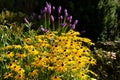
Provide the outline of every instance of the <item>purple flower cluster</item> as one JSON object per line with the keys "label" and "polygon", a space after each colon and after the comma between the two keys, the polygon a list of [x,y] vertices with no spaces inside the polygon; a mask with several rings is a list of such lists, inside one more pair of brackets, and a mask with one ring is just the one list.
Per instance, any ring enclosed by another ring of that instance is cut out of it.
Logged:
{"label": "purple flower cluster", "polygon": [[[41,30],[45,32],[47,31],[45,29],[55,30],[53,29],[58,30],[58,28],[61,29],[65,29],[66,27],[67,31],[69,29],[75,29],[76,26],[78,22],[78,20],[73,21],[73,17],[72,16],[68,14],[68,10],[66,9],[65,8],[63,13],[62,11],[62,7],[60,5],[57,9],[55,6],[51,6],[51,3],[50,5],[47,1],[46,4],[46,6],[41,10],[40,11],[40,15],[38,15],[38,17],[37,15],[38,20],[43,20],[45,21],[41,23],[43,24],[40,23],[41,26],[42,24]],[[36,15],[37,14],[33,13],[30,18],[32,19],[30,20],[34,20],[34,19],[36,16]],[[59,14],[57,15],[53,12],[58,11],[57,13]],[[28,23],[29,21],[25,19],[25,22]],[[51,27],[52,26],[54,27]]]}

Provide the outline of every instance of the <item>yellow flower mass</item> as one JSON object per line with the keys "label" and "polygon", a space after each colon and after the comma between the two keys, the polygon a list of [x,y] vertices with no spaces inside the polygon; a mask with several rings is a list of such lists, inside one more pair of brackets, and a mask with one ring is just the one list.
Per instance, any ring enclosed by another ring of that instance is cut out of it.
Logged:
{"label": "yellow flower mass", "polygon": [[[90,53],[90,51],[89,47],[87,45],[93,45],[95,44],[93,43],[89,40],[91,39],[78,37],[80,35],[79,32],[76,32],[72,30],[71,30],[66,33],[62,33],[60,36],[58,32],[49,32],[43,35],[38,35],[31,39],[32,38],[27,38],[22,40],[25,42],[21,45],[8,45],[1,49],[1,51],[6,52],[4,57],[2,57],[0,56],[1,59],[5,59],[4,58],[7,60],[5,64],[6,68],[9,69],[8,71],[4,72],[4,78],[13,77],[10,79],[17,80],[22,80],[27,79],[27,80],[31,79],[40,80],[45,80],[47,79],[45,78],[50,78],[46,80],[63,80],[62,79],[66,80],[68,76],[70,78],[68,79],[83,80],[87,79],[87,76],[90,71],[89,68],[89,66],[94,65],[96,64],[96,60],[94,59]],[[88,44],[86,45],[83,43]],[[34,45],[33,43],[34,41]]]}

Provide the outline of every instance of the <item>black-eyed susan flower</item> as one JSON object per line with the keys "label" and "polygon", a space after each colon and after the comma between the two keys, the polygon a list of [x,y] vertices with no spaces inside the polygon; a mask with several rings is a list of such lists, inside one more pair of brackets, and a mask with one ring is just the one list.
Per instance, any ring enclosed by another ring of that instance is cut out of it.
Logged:
{"label": "black-eyed susan flower", "polygon": [[7,78],[13,77],[13,74],[10,72],[5,72],[3,76],[4,76],[4,79],[9,79]]}
{"label": "black-eyed susan flower", "polygon": [[22,46],[20,45],[13,45],[12,44],[13,48],[18,49],[22,49]]}
{"label": "black-eyed susan flower", "polygon": [[24,74],[18,74],[14,77],[15,79],[16,80],[25,80],[25,78]]}
{"label": "black-eyed susan flower", "polygon": [[26,57],[27,55],[24,53],[16,53],[15,56],[17,58],[21,58],[22,59]]}
{"label": "black-eyed susan flower", "polygon": [[67,69],[64,63],[60,63],[62,64],[57,64],[59,65],[55,66],[55,71],[58,72],[58,73],[67,71]]}
{"label": "black-eyed susan flower", "polygon": [[28,44],[31,44],[32,43],[32,39],[30,38],[26,38],[28,39],[24,39],[24,42]]}
{"label": "black-eyed susan flower", "polygon": [[79,68],[78,68],[77,64],[76,66],[72,66],[71,71],[73,72],[77,72]]}
{"label": "black-eyed susan flower", "polygon": [[33,70],[33,71],[28,73],[29,76],[32,77],[37,77],[38,75],[38,70],[37,69]]}
{"label": "black-eyed susan flower", "polygon": [[19,68],[15,70],[17,71],[16,72],[19,74],[24,74],[25,70],[23,68]]}
{"label": "black-eyed susan flower", "polygon": [[81,71],[79,75],[79,78],[82,80],[87,80],[88,76],[85,74],[86,73]]}
{"label": "black-eyed susan flower", "polygon": [[29,49],[29,51],[28,49],[29,55],[37,55],[39,53],[38,50],[34,49]]}
{"label": "black-eyed susan flower", "polygon": [[49,80],[63,80],[59,78],[61,77],[57,76],[51,76],[51,79]]}
{"label": "black-eyed susan flower", "polygon": [[34,46],[33,45],[29,45],[25,44],[23,48],[27,50],[33,50],[34,48]]}
{"label": "black-eyed susan flower", "polygon": [[7,53],[6,51],[5,57],[8,58],[13,58],[14,57],[14,53],[9,51]]}

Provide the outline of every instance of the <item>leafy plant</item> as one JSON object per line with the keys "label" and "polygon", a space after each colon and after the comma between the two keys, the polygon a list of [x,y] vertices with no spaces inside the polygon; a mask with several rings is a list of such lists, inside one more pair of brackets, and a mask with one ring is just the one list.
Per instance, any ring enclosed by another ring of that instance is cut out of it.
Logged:
{"label": "leafy plant", "polygon": [[119,74],[120,76],[120,70],[119,72],[120,67],[119,69],[120,63],[119,65],[120,61],[119,59],[120,57],[120,53],[119,48],[116,50],[117,49],[113,50],[115,49],[111,49],[111,51],[109,51],[103,50],[102,48],[100,49],[95,49],[94,54],[94,56],[96,60],[96,65],[93,67],[92,68],[93,71],[96,72],[99,76],[98,75],[98,80],[104,79],[105,80],[119,80],[120,79]]}
{"label": "leafy plant", "polygon": [[0,14],[0,24],[5,24],[18,22],[17,23],[23,22],[23,19],[22,21],[23,17],[25,17],[27,15],[21,12],[14,12],[7,10],[2,10],[2,12]]}

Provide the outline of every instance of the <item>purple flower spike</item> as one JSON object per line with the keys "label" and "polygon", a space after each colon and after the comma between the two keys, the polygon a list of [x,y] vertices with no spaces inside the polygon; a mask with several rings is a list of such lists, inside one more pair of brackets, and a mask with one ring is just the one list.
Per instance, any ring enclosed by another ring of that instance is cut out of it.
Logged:
{"label": "purple flower spike", "polygon": [[54,22],[54,16],[52,14],[50,17],[52,22]]}
{"label": "purple flower spike", "polygon": [[50,6],[49,5],[48,1],[47,3],[46,1],[46,7]]}
{"label": "purple flower spike", "polygon": [[58,8],[58,14],[61,14],[62,7],[60,5]]}
{"label": "purple flower spike", "polygon": [[60,19],[63,20],[63,16],[60,16]]}
{"label": "purple flower spike", "polygon": [[47,12],[47,7],[44,7],[44,12]]}
{"label": "purple flower spike", "polygon": [[41,25],[40,30],[44,32],[45,30],[43,27],[43,25]]}
{"label": "purple flower spike", "polygon": [[24,18],[25,23],[29,24],[29,20],[28,22],[27,18]]}
{"label": "purple flower spike", "polygon": [[73,29],[75,29],[75,24],[71,25],[73,24],[70,24],[70,28]]}
{"label": "purple flower spike", "polygon": [[67,9],[65,9],[64,11],[65,13],[66,18],[68,15]]}
{"label": "purple flower spike", "polygon": [[48,13],[51,14],[51,7],[48,8]]}
{"label": "purple flower spike", "polygon": [[50,5],[47,9],[48,13],[51,14],[51,7]]}
{"label": "purple flower spike", "polygon": [[47,12],[47,7],[44,7],[44,10],[41,10],[41,14],[43,14]]}
{"label": "purple flower spike", "polygon": [[59,20],[63,20],[63,16],[62,15],[58,17]]}
{"label": "purple flower spike", "polygon": [[70,16],[70,19],[72,19],[72,16]]}
{"label": "purple flower spike", "polygon": [[48,13],[51,14],[51,5],[47,2],[46,1],[46,5]]}
{"label": "purple flower spike", "polygon": [[70,16],[70,19],[69,21],[71,24],[72,20],[72,16]]}
{"label": "purple flower spike", "polygon": [[55,6],[53,6],[53,12],[55,10]]}
{"label": "purple flower spike", "polygon": [[74,24],[76,25],[78,22],[78,20],[75,20]]}
{"label": "purple flower spike", "polygon": [[60,26],[64,28],[67,24],[66,23],[62,23]]}
{"label": "purple flower spike", "polygon": [[68,17],[67,16],[67,20],[70,24],[72,21],[72,16]]}

